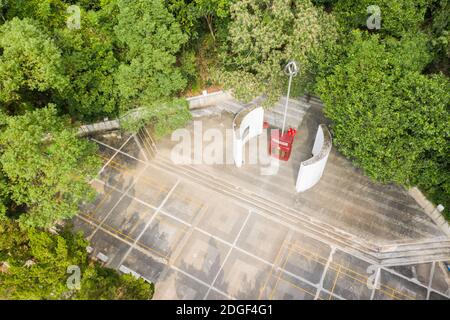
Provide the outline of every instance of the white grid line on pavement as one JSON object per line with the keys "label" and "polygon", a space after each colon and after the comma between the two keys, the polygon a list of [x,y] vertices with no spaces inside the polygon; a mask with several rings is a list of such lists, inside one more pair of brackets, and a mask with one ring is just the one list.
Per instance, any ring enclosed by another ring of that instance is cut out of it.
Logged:
{"label": "white grid line on pavement", "polygon": [[[170,265],[170,269],[171,268],[176,271],[181,273],[190,278],[197,281],[198,282],[207,287],[209,286],[207,283],[188,273],[173,265]],[[212,289],[225,296],[231,300],[235,300],[236,299],[226,293],[216,288]]]}
{"label": "white grid line on pavement", "polygon": [[334,254],[336,250],[336,248],[334,247],[330,247],[330,252],[326,263],[324,267],[324,269],[322,273],[321,278],[317,286],[318,286],[318,289],[314,298],[314,300],[317,300],[319,297],[320,293],[323,288],[323,283],[327,272],[330,264],[332,260]]}
{"label": "white grid line on pavement", "polygon": [[[427,286],[406,277],[392,270],[385,267],[381,266],[380,270],[381,269],[398,276],[408,281],[427,289],[432,292],[435,292],[441,295],[448,297],[445,294],[428,287]],[[142,163],[147,163],[111,146],[105,144],[101,142],[93,140],[115,151],[122,154],[134,159]],[[339,250],[351,255],[363,261],[369,263],[373,263],[358,255],[348,251],[340,247]],[[268,262],[246,251],[236,247],[237,250],[249,255],[267,264],[272,265]],[[196,227],[195,229],[205,234],[210,236],[215,239],[224,243],[229,244],[229,243],[206,232]],[[191,226],[190,224],[183,221],[178,218],[171,215],[161,210],[161,213],[170,217],[186,225]],[[278,223],[285,224],[281,221],[276,220],[272,217],[268,216],[258,212],[256,213]],[[329,246],[332,244],[323,241],[314,236],[311,237]],[[310,282],[300,277],[290,274],[294,277],[307,283]],[[144,204],[153,208],[155,208],[139,199],[132,197],[134,199]],[[295,231],[309,235],[309,233],[307,232],[295,230]],[[329,292],[328,290],[322,288],[322,291]],[[334,294],[332,295],[342,299],[344,299]],[[100,180],[99,180],[100,182],[108,184]],[[213,288],[211,289],[218,291],[217,289]],[[316,287],[316,285],[309,283],[310,284]],[[92,233],[91,237],[94,235]],[[286,272],[285,270],[282,271]]]}
{"label": "white grid line on pavement", "polygon": [[[418,280],[409,278],[391,269],[389,269],[383,266],[381,266],[381,269],[389,273],[393,274],[406,280],[427,290],[428,290],[428,287],[420,282]],[[429,290],[445,297],[450,298],[450,295],[446,295],[445,293],[440,292],[436,290],[431,287]]]}
{"label": "white grid line on pavement", "polygon": [[[312,234],[306,230],[299,230],[296,226],[294,231],[304,234],[322,243],[331,247],[333,244],[329,242],[319,238],[316,235]],[[282,225],[292,228],[292,225],[283,221],[258,211],[254,210],[257,214],[273,221]],[[121,151],[118,152],[138,161],[144,164],[147,164],[158,170],[160,170],[174,174],[165,168],[161,168],[151,163],[147,163],[128,154]],[[370,264],[375,263],[357,254],[340,247],[339,246],[339,250],[340,250],[361,260]],[[106,146],[113,150],[118,150],[113,147],[100,142],[101,144]],[[177,174],[175,174],[179,179],[185,180],[184,178]],[[224,195],[228,197],[233,197],[228,195]]]}
{"label": "white grid line on pavement", "polygon": [[374,287],[372,288],[371,297],[370,295],[370,300],[374,300],[375,294],[380,284],[381,270],[381,269],[379,266],[376,271],[375,279],[374,283]]}
{"label": "white grid line on pavement", "polygon": [[[103,171],[110,163],[119,152],[121,152],[120,150],[126,145],[133,136],[132,134],[120,147],[119,149],[115,149],[115,153],[111,157],[104,165],[99,171],[97,175],[101,174]],[[93,138],[91,138],[91,140],[106,147],[112,148],[111,147]]]}
{"label": "white grid line on pavement", "polygon": [[123,264],[126,259],[131,251],[134,249],[142,236],[146,231],[149,226],[153,221],[156,216],[163,206],[164,206],[168,199],[179,184],[180,180],[178,179],[171,189],[167,194],[164,199],[161,203],[160,205],[146,224],[144,228],[134,241],[134,242],[123,257],[122,258],[119,264],[119,266]]}
{"label": "white grid line on pavement", "polygon": [[[102,220],[98,226],[92,234],[88,239],[90,240],[95,234],[100,226],[103,225],[103,224],[118,205],[127,194],[134,186],[136,182],[137,181],[138,181],[140,177],[147,168],[149,166],[145,165],[144,167],[140,169],[135,178],[125,192],[122,194],[117,202],[111,209],[107,214]],[[133,198],[135,197],[131,197],[129,198]]]}
{"label": "white grid line on pavement", "polygon": [[[127,245],[132,245],[132,242],[125,239],[105,228],[101,226],[98,229],[106,233],[116,239],[120,241],[121,241]],[[138,246],[137,249],[138,250],[148,256],[156,260],[157,261],[164,260],[168,260],[163,257],[157,256],[156,255],[156,254],[144,248]],[[78,215],[77,217],[89,224],[95,227],[100,226],[95,222],[90,220],[85,217]]]}
{"label": "white grid line on pavement", "polygon": [[431,267],[430,269],[429,280],[428,284],[427,295],[426,299],[429,300],[431,291],[430,289],[431,289],[433,279],[435,270],[435,266],[436,264],[437,263],[433,262]]}
{"label": "white grid line on pavement", "polygon": [[[227,245],[242,253],[243,253],[256,259],[271,267],[275,265],[247,251],[236,246],[231,243],[216,236],[198,227],[194,227],[193,225],[182,220],[168,213],[164,209],[160,209],[159,213],[174,219],[193,229],[194,230],[199,232],[211,238]],[[294,278],[306,283],[316,288],[318,288],[317,284],[315,284],[299,276],[281,268],[276,268],[278,269]],[[218,289],[212,285],[206,285],[213,290],[217,291],[221,293]],[[156,208],[148,204],[143,201],[140,201],[144,204],[150,207]],[[333,295],[340,299],[345,299],[335,294]],[[174,265],[172,263],[168,263],[169,267],[171,267]],[[191,275],[191,277],[197,279],[196,277]],[[258,212],[252,211],[253,214]],[[103,182],[104,184],[108,185],[107,183]],[[247,218],[251,217],[249,214]],[[119,236],[117,238],[122,240]],[[235,240],[237,244],[237,237]],[[327,291],[324,288],[323,291]],[[140,200],[136,198],[135,200]],[[199,281],[203,281],[198,279]]]}
{"label": "white grid line on pavement", "polygon": [[[112,150],[116,152],[116,154],[120,154],[119,153],[133,159],[142,163],[142,164],[146,164],[148,163],[131,155],[118,149],[111,146],[95,139],[96,138],[91,138],[91,140],[99,144]],[[130,139],[132,137],[131,135]]]}
{"label": "white grid line on pavement", "polygon": [[233,242],[222,264],[212,282],[210,286],[204,297],[204,301],[206,299],[210,291],[213,287],[215,283],[227,261],[233,249],[236,245],[238,240],[250,217],[253,211],[249,210],[249,212],[247,216]]}
{"label": "white grid line on pavement", "polygon": [[[188,227],[212,238],[227,245],[232,246],[232,244],[198,227],[193,227],[193,225],[167,212],[161,208],[158,212],[177,221],[183,224]],[[297,275],[293,274],[286,270],[282,269],[281,271],[320,290],[324,291],[329,292],[327,289],[321,288],[316,284],[313,283],[308,280],[301,277]],[[248,255],[270,266],[274,266],[271,263],[245,250],[238,247],[235,247],[236,250]],[[131,197],[135,200],[151,208],[156,209],[157,208],[137,198]],[[114,189],[116,189],[115,187],[111,186],[106,182],[100,180],[98,181]],[[252,213],[255,213],[261,216],[265,216],[257,211],[252,211]],[[340,299],[345,299],[336,294],[332,294]],[[341,251],[350,254],[340,248],[338,249]],[[405,277],[405,280],[412,281]],[[338,248],[333,247],[335,251]],[[392,270],[386,269],[387,272]],[[211,288],[214,289],[215,287]]]}

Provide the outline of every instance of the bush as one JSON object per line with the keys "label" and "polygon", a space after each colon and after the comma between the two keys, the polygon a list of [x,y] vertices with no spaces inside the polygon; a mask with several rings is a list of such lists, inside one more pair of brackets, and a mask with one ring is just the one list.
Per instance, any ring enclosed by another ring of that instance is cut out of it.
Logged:
{"label": "bush", "polygon": [[[129,275],[122,275],[111,269],[105,268],[89,259],[86,250],[88,243],[81,234],[74,234],[69,227],[61,231],[58,235],[36,229],[23,229],[14,220],[7,220],[0,223],[0,268],[0,295],[0,299],[24,299],[28,300],[41,299],[49,300],[90,299],[96,300],[103,299],[131,299],[148,300],[152,298],[154,289],[153,284],[146,283],[142,278],[138,280]],[[80,271],[80,288],[71,288],[66,284],[73,273],[68,272],[68,266],[77,266]]]}
{"label": "bush", "polygon": [[[335,67],[332,74],[319,82],[318,91],[325,105],[325,113],[333,122],[332,128],[336,145],[343,154],[353,159],[371,178],[386,183],[392,182],[407,186],[418,185],[426,190],[438,190],[448,195],[449,171],[447,158],[450,150],[448,145],[450,116],[448,105],[450,98],[450,85],[448,79],[440,75],[429,77],[419,73],[431,57],[426,51],[417,50],[414,57],[409,49],[414,45],[405,41],[399,42],[392,39],[381,41],[379,37],[354,32],[355,40],[349,48],[345,59]],[[420,39],[410,40],[420,44]]]}
{"label": "bush", "polygon": [[379,0],[375,2],[371,0],[339,0],[334,7],[333,11],[339,22],[348,29],[361,28],[367,30],[367,20],[370,15],[367,8],[371,5],[376,5],[380,8],[381,20],[381,28],[379,32],[387,35],[400,36],[405,33],[418,31],[425,19],[427,0]]}
{"label": "bush", "polygon": [[270,106],[279,99],[281,95],[285,94],[287,78],[283,71],[285,65],[291,60],[297,60],[301,71],[300,76],[296,78],[295,87],[300,85],[309,68],[308,56],[313,52],[314,48],[319,48],[325,34],[332,38],[336,33],[329,22],[332,18],[323,12],[321,8],[314,7],[309,1],[267,0],[244,0],[233,3],[231,7],[231,21],[229,25],[229,39],[226,51],[222,53],[223,69],[216,73],[227,88],[233,89],[236,97],[245,103],[263,93],[268,97],[266,104]]}

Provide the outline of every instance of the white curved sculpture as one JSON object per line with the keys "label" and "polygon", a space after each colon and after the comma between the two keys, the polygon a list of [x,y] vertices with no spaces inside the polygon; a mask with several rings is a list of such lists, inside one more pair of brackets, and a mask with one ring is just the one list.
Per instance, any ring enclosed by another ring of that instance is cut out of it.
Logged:
{"label": "white curved sculpture", "polygon": [[233,153],[234,161],[237,167],[241,167],[243,163],[243,155],[244,145],[251,139],[263,133],[264,109],[254,104],[245,108],[238,113],[235,117],[233,121]]}
{"label": "white curved sculpture", "polygon": [[320,181],[324,171],[328,158],[330,152],[332,147],[332,142],[331,135],[328,129],[325,125],[321,124],[318,128],[318,130],[312,152],[313,157],[301,163],[297,180],[296,187],[297,192],[302,192],[307,190],[311,188]]}

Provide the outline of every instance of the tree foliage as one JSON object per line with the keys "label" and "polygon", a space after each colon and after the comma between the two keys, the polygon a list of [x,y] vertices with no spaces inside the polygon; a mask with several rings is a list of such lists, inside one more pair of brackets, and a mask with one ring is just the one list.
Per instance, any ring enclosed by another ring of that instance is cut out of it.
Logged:
{"label": "tree foliage", "polygon": [[62,53],[62,61],[67,76],[71,84],[56,98],[60,105],[64,105],[69,113],[81,119],[94,119],[99,116],[116,115],[118,111],[119,97],[114,78],[119,62],[114,53],[114,40],[110,35],[111,31],[105,23],[104,11],[96,12],[83,12],[81,30],[73,30],[66,28],[62,28],[55,31]]}
{"label": "tree foliage", "polygon": [[341,0],[336,2],[333,11],[341,25],[351,29],[358,28],[367,29],[367,19],[373,13],[368,13],[368,6],[375,5],[380,8],[381,26],[380,32],[384,34],[395,36],[400,36],[405,33],[417,32],[425,20],[425,14],[428,0],[398,0],[394,1],[388,0],[375,1],[367,0]]}
{"label": "tree foliage", "polygon": [[56,220],[73,217],[78,211],[78,206],[81,201],[91,199],[94,195],[93,189],[89,185],[89,181],[96,173],[100,163],[95,153],[96,149],[94,144],[77,137],[76,130],[72,129],[68,119],[57,117],[55,106],[49,107],[33,111],[26,112],[23,116],[1,116],[0,147],[0,162],[3,175],[7,182],[10,199],[17,205],[26,208],[25,213],[19,218],[23,224],[34,226],[51,226]]}
{"label": "tree foliage", "polygon": [[117,16],[118,23],[114,29],[117,38],[120,44],[124,60],[120,65],[115,76],[116,81],[121,97],[120,108],[125,111],[142,105],[143,101],[155,101],[162,100],[171,96],[186,86],[186,82],[179,69],[175,66],[176,60],[176,54],[187,40],[186,36],[182,34],[180,27],[173,17],[164,6],[161,0],[146,1],[142,0],[118,0],[119,12]]}
{"label": "tree foliage", "polygon": [[232,0],[165,0],[165,3],[168,9],[179,23],[182,28],[182,30],[192,38],[196,38],[201,31],[202,21],[206,23],[208,31],[216,41],[217,28],[221,26],[230,15],[230,10],[229,10]]}
{"label": "tree foliage", "polygon": [[[371,178],[384,182],[393,182],[407,186],[419,184],[427,187],[441,185],[448,193],[450,184],[448,162],[449,146],[448,142],[450,117],[448,106],[450,99],[449,81],[441,75],[427,76],[420,73],[431,58],[428,52],[419,50],[423,41],[416,38],[401,42],[391,39],[380,40],[379,36],[370,36],[355,32],[353,41],[347,52],[346,58],[334,68],[333,73],[319,83],[319,93],[326,106],[325,113],[333,122],[333,131],[335,143],[343,154],[355,160]],[[416,52],[412,53],[411,48],[415,48]]]}
{"label": "tree foliage", "polygon": [[[105,299],[133,299],[146,300],[151,299],[153,292],[153,285],[147,283],[141,279],[137,280],[129,275],[120,275],[114,270],[105,268],[98,264],[89,260],[86,250],[88,243],[81,234],[75,234],[69,229],[62,230],[58,235],[36,229],[23,229],[13,219],[0,224],[0,299],[25,299],[29,300],[40,299],[50,300],[73,299],[88,299],[92,300]],[[68,288],[67,281],[72,272],[68,272],[68,266],[76,266],[81,270],[80,288]]]}
{"label": "tree foliage", "polygon": [[34,91],[43,92],[50,90],[55,90],[59,91],[63,90],[67,83],[62,71],[61,52],[50,37],[43,32],[32,20],[14,18],[0,26],[0,102],[7,103],[15,102],[18,103],[36,103],[37,97],[32,94]]}
{"label": "tree foliage", "polygon": [[263,93],[269,97],[267,101],[269,105],[277,100],[283,94],[287,77],[283,73],[284,65],[291,60],[296,60],[304,74],[309,67],[308,55],[319,45],[325,33],[333,35],[334,31],[331,26],[330,17],[321,10],[315,7],[308,1],[272,0],[242,0],[231,4],[231,20],[229,28],[229,38],[228,49],[223,56],[225,68],[217,73],[217,77],[229,88],[233,89],[237,98],[244,101],[248,101]]}
{"label": "tree foliage", "polygon": [[136,132],[146,124],[151,122],[153,125],[153,132],[156,138],[160,138],[170,133],[174,130],[183,126],[188,121],[191,119],[188,102],[184,99],[173,99],[175,100],[163,101],[159,101],[156,103],[149,101],[143,104],[146,106],[133,110],[121,118],[121,127],[130,132]]}

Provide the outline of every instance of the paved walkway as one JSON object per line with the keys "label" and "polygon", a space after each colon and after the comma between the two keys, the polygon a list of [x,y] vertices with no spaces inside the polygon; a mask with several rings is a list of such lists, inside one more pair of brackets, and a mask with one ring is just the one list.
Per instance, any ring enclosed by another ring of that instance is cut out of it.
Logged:
{"label": "paved walkway", "polygon": [[[124,136],[119,139],[107,139],[99,136],[95,139],[104,158],[104,167],[98,177],[92,183],[99,193],[95,202],[84,207],[83,212],[74,221],[77,229],[83,230],[93,246],[93,255],[102,257],[108,266],[122,270],[131,270],[156,284],[156,299],[425,299],[443,299],[450,294],[443,271],[433,262],[410,267],[400,267],[396,269],[380,266],[348,249],[326,241],[290,223],[278,216],[270,214],[232,196],[212,189],[209,185],[189,178],[181,172],[186,169],[168,167],[162,158],[151,159],[143,150],[142,141],[133,136]],[[375,280],[376,287],[367,286]]]}

